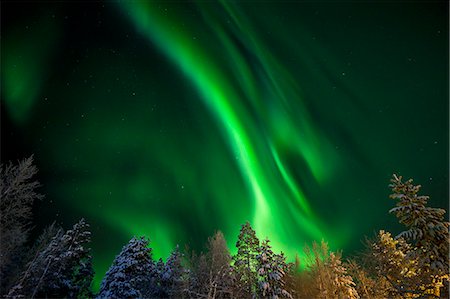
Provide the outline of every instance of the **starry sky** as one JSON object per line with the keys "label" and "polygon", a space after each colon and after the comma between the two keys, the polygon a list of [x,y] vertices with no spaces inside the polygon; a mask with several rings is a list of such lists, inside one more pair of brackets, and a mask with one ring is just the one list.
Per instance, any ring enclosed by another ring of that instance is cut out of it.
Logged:
{"label": "starry sky", "polygon": [[432,206],[447,208],[449,195],[448,60],[448,4],[444,1],[423,2],[263,1],[227,2],[130,1],[112,2],[30,2],[2,1],[1,32],[1,161],[16,160],[34,154],[46,199],[36,205],[34,217],[36,232],[54,220],[67,228],[83,216],[92,226],[94,263],[97,284],[122,246],[135,234],[150,237],[155,257],[166,257],[176,244],[200,250],[214,230],[222,229],[232,249],[241,224],[249,220],[261,238],[268,236],[276,250],[283,250],[291,259],[307,243],[325,238],[333,249],[342,249],[350,253],[361,247],[361,240],[382,228],[397,232],[401,229],[394,216],[387,212],[395,203],[387,197],[389,178],[395,171],[422,184]]}

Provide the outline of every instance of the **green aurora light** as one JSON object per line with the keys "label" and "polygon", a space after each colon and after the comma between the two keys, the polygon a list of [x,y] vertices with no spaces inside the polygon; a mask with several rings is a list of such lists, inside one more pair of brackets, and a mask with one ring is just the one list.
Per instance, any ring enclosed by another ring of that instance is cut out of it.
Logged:
{"label": "green aurora light", "polygon": [[391,204],[386,186],[392,172],[397,171],[424,184],[434,206],[445,206],[448,195],[448,134],[447,71],[448,29],[440,5],[410,3],[406,4],[302,3],[206,2],[179,3],[152,1],[125,1],[106,5],[63,3],[41,10],[32,17],[25,15],[8,23],[2,48],[2,106],[12,126],[2,126],[2,140],[26,140],[20,152],[5,144],[7,158],[16,159],[34,152],[47,199],[39,206],[36,218],[41,227],[56,217],[66,227],[83,216],[92,224],[94,259],[97,284],[120,249],[133,234],[150,236],[155,257],[166,257],[178,242],[200,250],[208,236],[218,229],[222,229],[232,249],[241,223],[249,220],[261,238],[270,237],[276,250],[282,250],[292,259],[305,243],[325,238],[333,248],[358,249],[360,239],[380,228],[396,228],[394,217],[386,216]]}

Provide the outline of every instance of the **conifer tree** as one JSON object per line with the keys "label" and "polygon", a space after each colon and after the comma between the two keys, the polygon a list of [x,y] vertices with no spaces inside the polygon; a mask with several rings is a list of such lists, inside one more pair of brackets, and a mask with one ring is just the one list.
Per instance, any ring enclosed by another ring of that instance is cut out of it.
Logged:
{"label": "conifer tree", "polygon": [[341,259],[341,253],[330,252],[329,258],[327,266],[330,271],[330,277],[334,287],[335,287],[335,292],[334,294],[335,298],[339,298],[354,299],[360,298],[355,288],[355,284],[352,277],[348,275],[347,270],[344,266]]}
{"label": "conifer tree", "polygon": [[259,249],[259,253],[256,258],[258,262],[258,282],[259,288],[258,293],[260,298],[269,298],[273,299],[284,298],[293,298],[291,294],[284,289],[286,272],[288,268],[283,253],[279,254],[275,254],[272,250],[268,238],[262,242],[262,243]]}
{"label": "conifer tree", "polygon": [[92,263],[92,257],[90,253],[90,248],[86,246],[91,242],[91,236],[90,227],[83,218],[73,226],[72,230],[69,230],[63,237],[63,241],[66,249],[61,256],[62,262],[56,274],[57,279],[55,285],[55,286],[61,288],[61,295],[66,294],[68,298],[88,297],[92,295],[91,290],[91,285],[94,274]]}
{"label": "conifer tree", "polygon": [[366,264],[368,270],[372,272],[372,276],[377,278],[378,283],[377,287],[384,286],[385,297],[394,298],[403,298],[409,294],[421,294],[422,280],[418,266],[418,260],[407,255],[407,253],[411,251],[412,247],[402,238],[394,239],[389,232],[381,230],[378,235],[376,240],[370,244],[369,252]]}
{"label": "conifer tree", "polygon": [[183,294],[185,285],[187,270],[183,267],[182,262],[183,254],[181,253],[178,244],[175,249],[171,254],[167,260],[165,264],[163,264],[158,276],[159,278],[159,283],[161,290],[159,297],[164,298],[181,298]]}
{"label": "conifer tree", "polygon": [[[446,211],[442,209],[427,207],[429,196],[419,195],[421,185],[414,185],[412,179],[403,182],[402,177],[394,174],[390,186],[392,190],[391,198],[397,200],[396,206],[389,211],[395,214],[401,224],[405,225],[407,229],[396,236],[396,239],[404,239],[410,242],[411,247],[404,252],[409,260],[417,262],[417,269],[416,274],[421,280],[420,288],[423,294],[439,294],[439,289],[443,284],[448,283],[449,275],[449,222],[444,219]],[[419,290],[410,290],[416,294]]]}
{"label": "conifer tree", "polygon": [[37,286],[45,284],[45,281],[42,281],[46,276],[51,263],[57,263],[59,262],[56,257],[60,255],[61,251],[59,248],[64,232],[62,228],[59,228],[54,234],[49,241],[43,240],[42,247],[38,247],[39,249],[33,258],[26,266],[26,270],[21,275],[19,279],[13,287],[9,291],[7,298],[32,298],[32,295],[35,291]]}
{"label": "conifer tree", "polygon": [[408,229],[400,233],[396,238],[403,238],[411,242],[417,249],[419,256],[419,261],[420,267],[424,267],[430,271],[430,273],[437,275],[443,275],[448,274],[449,264],[449,222],[444,220],[445,210],[437,208],[431,208],[426,206],[429,198],[428,196],[418,195],[421,185],[413,185],[412,179],[403,182],[402,177],[394,174],[390,185],[393,193],[389,196],[393,199],[398,200],[396,206],[390,210],[390,213],[394,213],[399,220],[400,223],[405,225]]}
{"label": "conifer tree", "polygon": [[241,229],[236,243],[237,253],[233,258],[234,262],[234,268],[236,275],[236,281],[237,289],[241,291],[239,296],[243,298],[252,298],[256,297],[258,288],[257,283],[257,270],[258,262],[256,258],[259,253],[259,247],[260,243],[255,232],[248,221],[241,227]]}
{"label": "conifer tree", "polygon": [[25,297],[26,298],[60,298],[64,297],[71,298],[90,296],[90,287],[93,277],[92,260],[89,247],[90,239],[89,225],[82,219],[63,235],[62,229],[58,230],[52,238],[48,245],[39,252],[27,266],[26,270],[19,281],[9,292],[8,297],[15,298]]}
{"label": "conifer tree", "polygon": [[12,285],[10,285],[8,291],[10,291],[11,287],[15,286],[26,277],[25,273],[27,273],[30,269],[30,268],[39,257],[43,250],[47,248],[54,237],[58,234],[63,234],[62,229],[53,222],[50,226],[46,227],[44,230],[34,243],[33,245],[24,256],[21,263],[20,267],[16,267],[22,270],[13,271],[16,273],[11,273],[10,281]]}
{"label": "conifer tree", "polygon": [[106,274],[101,284],[99,293],[97,298],[139,298],[143,297],[143,292],[147,285],[151,282],[150,278],[154,276],[155,270],[155,266],[152,260],[152,249],[148,247],[149,241],[142,237],[139,238],[133,237],[128,244],[123,247],[121,252],[115,259],[112,265]]}
{"label": "conifer tree", "polygon": [[161,298],[167,298],[168,296],[167,292],[164,289],[161,282],[163,274],[165,271],[165,264],[162,258],[159,258],[155,265],[154,277],[149,277],[150,283],[146,284],[144,290],[142,291],[141,292],[144,298],[145,297],[152,298],[152,297]]}

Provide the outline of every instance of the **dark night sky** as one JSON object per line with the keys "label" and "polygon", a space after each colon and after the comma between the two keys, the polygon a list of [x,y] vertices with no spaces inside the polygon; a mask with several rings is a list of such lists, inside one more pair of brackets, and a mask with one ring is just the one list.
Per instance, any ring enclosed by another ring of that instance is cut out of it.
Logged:
{"label": "dark night sky", "polygon": [[395,203],[388,198],[390,177],[394,171],[423,185],[423,192],[431,196],[430,205],[447,209],[449,196],[448,121],[448,2],[333,2],[272,1],[230,2],[81,2],[30,2],[2,1],[1,22],[1,161],[16,160],[34,154],[46,199],[35,207],[36,231],[55,220],[67,228],[82,216],[92,224],[94,260],[98,281],[121,248],[132,235],[143,234],[151,238],[155,256],[166,256],[178,242],[198,249],[215,230],[221,229],[232,247],[240,225],[248,219],[261,237],[269,236],[276,250],[284,250],[290,258],[307,242],[325,238],[333,249],[342,248],[348,252],[359,248],[361,239],[381,228],[399,232],[395,217],[386,213]]}

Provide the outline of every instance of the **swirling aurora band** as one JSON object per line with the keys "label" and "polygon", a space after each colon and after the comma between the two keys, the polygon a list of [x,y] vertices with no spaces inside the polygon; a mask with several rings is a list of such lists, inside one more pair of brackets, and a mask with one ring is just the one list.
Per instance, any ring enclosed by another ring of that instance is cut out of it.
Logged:
{"label": "swirling aurora band", "polygon": [[[47,200],[42,203],[36,220],[43,225],[55,216],[66,226],[83,216],[92,224],[94,257],[97,285],[116,254],[132,235],[146,235],[151,239],[155,257],[166,257],[178,242],[201,250],[208,236],[218,229],[223,231],[232,250],[241,224],[249,220],[261,238],[268,237],[277,251],[282,250],[292,259],[306,243],[324,238],[335,249],[344,247],[372,231],[391,204],[384,188],[392,171],[399,170],[420,180],[422,172],[434,177],[431,195],[445,199],[448,165],[445,161],[448,137],[445,130],[432,130],[446,122],[445,97],[437,95],[424,106],[420,95],[423,88],[409,83],[419,81],[430,89],[445,90],[445,69],[436,52],[445,42],[446,22],[434,17],[424,28],[440,28],[442,36],[434,46],[431,36],[415,33],[402,40],[418,59],[428,57],[426,65],[405,70],[403,52],[376,40],[361,49],[359,31],[337,31],[327,37],[328,30],[339,28],[340,18],[334,17],[333,4],[316,8],[313,4],[291,3],[284,8],[275,4],[238,4],[231,1],[178,3],[153,1],[122,1],[93,9],[68,12],[56,5],[20,20],[4,36],[2,75],[2,104],[17,133],[29,141],[24,154],[35,153]],[[351,26],[363,25],[375,36],[381,29],[370,22],[369,12],[382,15],[392,28],[404,28],[382,7],[374,9],[337,7],[338,11],[362,17]],[[429,143],[426,149],[429,159],[414,163],[391,149],[397,145],[419,150]],[[404,117],[421,139],[407,138],[406,124],[394,115],[405,110]],[[417,111],[435,111],[427,123],[415,123]],[[318,11],[329,16],[329,24],[311,19]],[[350,44],[362,54],[348,57],[345,44]],[[316,33],[332,46],[333,53],[316,41]],[[385,61],[384,49],[388,49],[397,62]],[[72,34],[73,43],[62,37],[63,27]],[[415,41],[420,38],[428,42],[426,51]],[[422,70],[434,70],[426,79],[419,76]],[[377,73],[377,65],[383,65],[390,72]],[[405,19],[415,17],[398,6]],[[396,88],[406,94],[396,98]],[[364,216],[363,209],[372,213],[373,217]],[[393,128],[403,131],[402,140]],[[369,51],[375,62],[365,59]],[[390,73],[398,85],[390,84]],[[379,106],[386,110],[381,116]]]}
{"label": "swirling aurora band", "polygon": [[[276,79],[274,73],[288,73],[268,55],[263,52],[261,43],[256,40],[255,34],[243,29],[247,28],[226,3],[222,2],[233,23],[229,22],[228,27],[235,27],[243,34],[240,38],[249,52],[255,54],[254,58],[262,68],[258,78],[225,31],[224,24],[219,24],[206,8],[204,12],[207,27],[212,29],[219,40],[209,40],[226,49],[218,55],[229,55],[226,59],[235,73],[228,74],[213,63],[216,57],[203,45],[199,45],[193,37],[194,32],[170,29],[175,20],[164,16],[164,10],[159,9],[150,2],[124,2],[122,6],[135,23],[139,31],[158,45],[194,84],[203,100],[215,117],[226,138],[231,152],[235,154],[242,178],[246,182],[254,201],[254,209],[252,219],[256,230],[263,234],[272,235],[276,245],[279,239],[289,240],[289,227],[300,227],[312,238],[319,239],[323,236],[317,226],[317,219],[313,216],[307,201],[300,188],[294,184],[290,174],[286,169],[279,157],[278,148],[284,146],[303,157],[316,179],[323,179],[325,168],[323,162],[326,158],[320,156],[319,149],[327,148],[327,143],[319,137],[307,120],[309,116],[304,111],[301,115],[302,121],[297,121],[289,110],[287,95],[300,101],[300,96],[291,85],[282,89],[280,80]],[[267,95],[257,91],[256,87],[261,81],[266,83]],[[268,109],[273,109],[274,116],[265,117],[265,122],[257,121]],[[230,83],[232,75],[236,77],[239,85]],[[283,218],[294,219],[293,223],[284,223]],[[328,166],[333,165],[328,155]],[[273,144],[273,140],[280,140],[279,144]],[[303,136],[299,136],[298,131],[304,131]],[[294,214],[286,218],[286,212]],[[286,130],[286,126],[297,129]],[[283,115],[285,119],[281,119],[278,115]],[[245,104],[251,108],[249,112]],[[281,79],[286,81],[286,75]]]}

